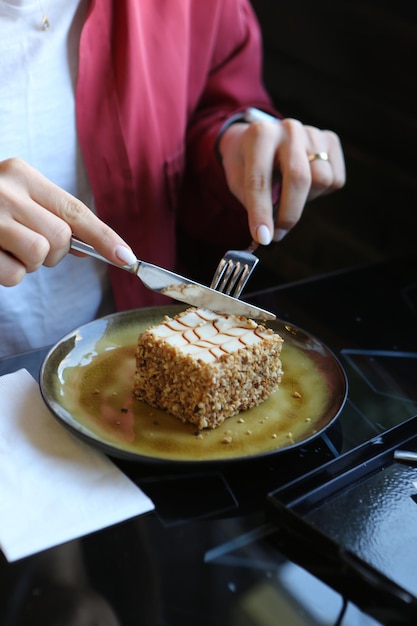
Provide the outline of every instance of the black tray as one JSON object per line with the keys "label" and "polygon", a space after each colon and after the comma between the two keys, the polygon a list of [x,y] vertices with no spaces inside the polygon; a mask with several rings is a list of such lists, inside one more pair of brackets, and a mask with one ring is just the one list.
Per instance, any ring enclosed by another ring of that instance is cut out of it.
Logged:
{"label": "black tray", "polygon": [[311,572],[367,613],[384,624],[417,624],[417,487],[417,465],[400,462],[394,459],[394,451],[398,449],[417,451],[417,420],[416,416],[293,482],[268,494],[267,501],[268,514],[279,528],[272,539],[281,552]]}

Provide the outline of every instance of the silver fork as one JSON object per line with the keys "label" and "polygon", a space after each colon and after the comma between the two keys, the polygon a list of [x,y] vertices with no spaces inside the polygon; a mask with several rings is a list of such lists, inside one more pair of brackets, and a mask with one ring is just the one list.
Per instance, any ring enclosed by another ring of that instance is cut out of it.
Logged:
{"label": "silver fork", "polygon": [[[245,286],[259,261],[259,258],[254,253],[260,244],[253,240],[246,250],[228,250],[223,256],[218,265],[212,280],[210,287],[225,294],[238,298],[242,292]],[[275,203],[273,209],[273,217],[274,223],[277,211],[277,203]]]}
{"label": "silver fork", "polygon": [[260,259],[252,253],[257,249],[258,245],[254,240],[251,244],[246,250],[228,250],[219,262],[212,281],[210,287],[225,294],[238,298],[243,290],[246,284]]}

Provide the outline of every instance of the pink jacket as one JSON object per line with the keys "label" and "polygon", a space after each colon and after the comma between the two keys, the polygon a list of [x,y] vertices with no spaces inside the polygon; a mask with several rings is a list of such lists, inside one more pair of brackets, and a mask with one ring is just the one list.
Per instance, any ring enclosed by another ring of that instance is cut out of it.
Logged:
{"label": "pink jacket", "polygon": [[[225,248],[249,243],[246,213],[227,189],[222,169],[215,156],[214,145],[220,126],[232,114],[249,106],[272,110],[261,80],[261,49],[259,28],[248,0],[91,0],[81,38],[79,72],[76,99],[79,138],[93,191],[98,215],[124,238],[141,259],[175,270],[177,259],[177,232],[178,226],[191,239],[215,242]],[[118,310],[166,302],[166,298],[154,294],[142,286],[137,278],[111,267],[113,288]]]}

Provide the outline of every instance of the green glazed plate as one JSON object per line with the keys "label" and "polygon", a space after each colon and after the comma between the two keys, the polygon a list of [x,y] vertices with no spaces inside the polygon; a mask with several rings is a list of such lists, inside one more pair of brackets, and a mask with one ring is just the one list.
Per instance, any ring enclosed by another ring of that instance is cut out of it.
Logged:
{"label": "green glazed plate", "polygon": [[240,460],[278,453],[301,445],[323,433],[337,418],[345,403],[347,392],[346,375],[338,360],[324,344],[304,331],[281,320],[266,323],[284,338],[281,357],[284,374],[278,390],[259,406],[227,419],[224,424],[213,430],[197,431],[195,426],[183,423],[172,415],[137,400],[133,394],[133,379],[135,368],[135,349],[138,336],[146,328],[163,320],[164,316],[173,316],[186,308],[180,304],[166,307],[151,307],[113,314],[80,327],[65,337],[52,348],[45,359],[40,372],[40,389],[44,400],[54,416],[77,436],[112,456],[142,462],[165,462],[196,463]]}

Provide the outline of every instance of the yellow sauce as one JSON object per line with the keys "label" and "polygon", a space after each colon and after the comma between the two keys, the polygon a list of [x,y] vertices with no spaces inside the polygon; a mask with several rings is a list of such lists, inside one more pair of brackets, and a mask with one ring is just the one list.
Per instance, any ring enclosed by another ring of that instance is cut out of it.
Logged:
{"label": "yellow sauce", "polygon": [[76,365],[61,363],[59,378],[60,405],[71,414],[74,419],[104,442],[122,451],[154,458],[187,461],[226,459],[255,456],[292,445],[309,437],[323,426],[322,421],[329,399],[329,393],[322,373],[307,352],[285,341],[281,355],[284,374],[280,388],[259,406],[230,418],[221,426],[213,430],[196,431],[195,426],[183,423],[173,416],[137,400],[133,395],[133,379],[135,367],[135,343],[128,328],[127,335],[121,336],[117,346],[107,346],[105,339],[96,351]]}

